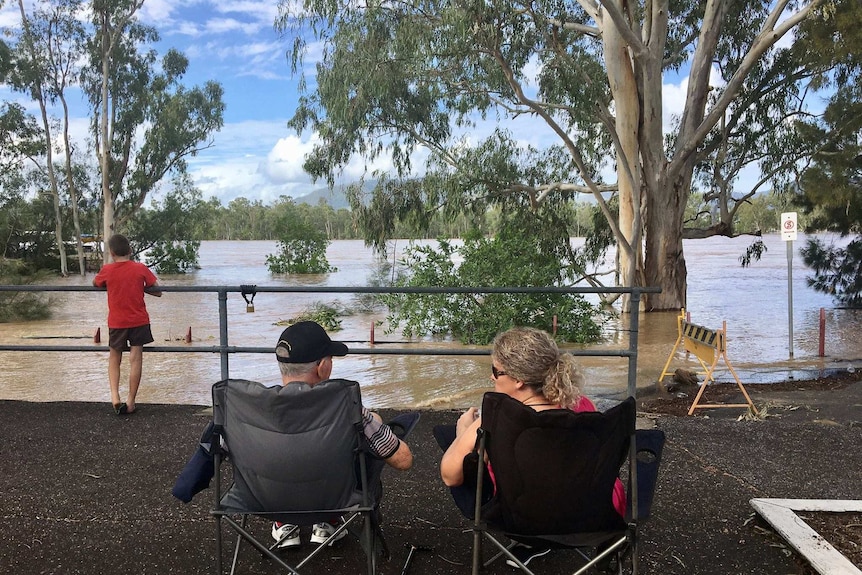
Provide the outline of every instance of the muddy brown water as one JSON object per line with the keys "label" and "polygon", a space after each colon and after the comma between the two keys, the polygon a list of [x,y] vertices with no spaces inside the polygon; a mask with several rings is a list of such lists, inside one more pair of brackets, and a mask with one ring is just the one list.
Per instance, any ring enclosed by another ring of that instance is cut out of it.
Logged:
{"label": "muddy brown water", "polygon": [[[715,329],[728,322],[728,355],[744,381],[755,373],[774,370],[818,369],[835,362],[848,366],[862,362],[862,311],[835,309],[831,299],[806,287],[806,270],[798,254],[793,259],[794,358],[789,358],[786,244],[777,235],[763,237],[768,249],[762,261],[742,270],[737,259],[749,242],[747,238],[716,238],[684,242],[688,272],[688,308],[694,322]],[[481,356],[351,355],[336,360],[334,375],[361,381],[365,403],[379,407],[463,407],[477,403],[481,393],[490,387],[489,358]],[[265,257],[277,249],[274,241],[202,241],[199,271],[183,276],[161,276],[161,284],[178,286],[295,285],[328,286],[365,286],[379,267],[373,252],[360,241],[334,241],[326,254],[338,271],[316,277],[274,276],[266,271]],[[107,352],[36,352],[0,351],[0,399],[39,401],[108,401]],[[0,343],[12,345],[91,345],[96,328],[101,330],[103,346],[107,339],[105,293],[51,292],[58,304],[54,316],[47,321],[0,324]],[[210,385],[221,377],[219,355],[204,353],[146,353],[140,403],[210,404]],[[354,311],[360,307],[352,294],[260,293],[254,299],[255,313],[246,313],[246,304],[237,292],[228,295],[229,345],[248,347],[271,347],[282,329],[276,322],[288,319],[314,303],[338,301]],[[171,293],[147,299],[156,345],[181,345],[190,328],[194,346],[217,346],[219,334],[217,293]],[[640,314],[638,385],[647,386],[658,378],[677,337],[675,312]],[[589,396],[613,396],[625,391],[627,380],[627,359],[581,357]],[[276,364],[267,354],[231,354],[230,375],[274,384],[279,379]],[[333,336],[355,346],[367,347],[372,325],[385,319],[385,311],[352,314],[342,320],[343,329]],[[608,324],[606,340],[588,349],[620,349],[628,347],[625,316]],[[374,331],[379,348],[406,340],[398,332],[387,334],[380,325]],[[820,308],[826,312],[826,358],[818,358]],[[397,345],[460,349],[459,343],[426,340]],[[59,285],[89,285],[93,275],[53,280]],[[671,367],[695,367],[692,361],[678,356]],[[408,244],[402,240],[394,245],[396,253]],[[127,374],[127,361],[123,366],[123,388]]]}

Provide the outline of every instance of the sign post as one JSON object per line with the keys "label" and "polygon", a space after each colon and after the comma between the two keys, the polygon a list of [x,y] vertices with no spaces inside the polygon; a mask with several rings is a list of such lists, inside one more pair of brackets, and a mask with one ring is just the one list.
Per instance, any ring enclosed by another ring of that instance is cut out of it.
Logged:
{"label": "sign post", "polygon": [[793,302],[792,279],[793,242],[797,239],[797,212],[787,212],[780,215],[780,224],[782,239],[786,242],[787,248],[788,276],[788,292],[789,356],[792,360],[794,356],[793,343]]}

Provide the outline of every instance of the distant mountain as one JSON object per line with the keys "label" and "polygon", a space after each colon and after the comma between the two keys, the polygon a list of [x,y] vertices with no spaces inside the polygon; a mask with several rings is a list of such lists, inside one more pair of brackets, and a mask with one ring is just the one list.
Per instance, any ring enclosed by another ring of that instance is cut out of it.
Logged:
{"label": "distant mountain", "polygon": [[[346,185],[337,185],[331,190],[327,187],[323,187],[316,189],[309,193],[301,196],[297,196],[293,198],[296,203],[304,203],[312,205],[318,205],[321,199],[325,200],[334,210],[345,209],[349,209],[350,207],[345,195]],[[372,182],[365,182],[364,187],[366,191],[371,191],[376,183]]]}

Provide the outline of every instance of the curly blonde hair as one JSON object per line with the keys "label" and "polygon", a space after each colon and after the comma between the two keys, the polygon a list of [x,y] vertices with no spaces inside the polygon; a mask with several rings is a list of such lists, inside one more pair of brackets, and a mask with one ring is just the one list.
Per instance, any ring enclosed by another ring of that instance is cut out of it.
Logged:
{"label": "curly blonde hair", "polygon": [[566,407],[574,406],[581,397],[584,379],[572,354],[561,352],[553,338],[545,331],[528,327],[515,327],[497,335],[493,343],[492,357],[508,375],[524,383],[543,395],[548,401]]}

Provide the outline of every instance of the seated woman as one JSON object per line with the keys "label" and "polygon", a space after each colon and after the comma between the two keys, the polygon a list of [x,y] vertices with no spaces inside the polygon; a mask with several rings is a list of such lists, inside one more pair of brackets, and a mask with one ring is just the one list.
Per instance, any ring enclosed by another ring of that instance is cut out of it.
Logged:
{"label": "seated woman", "polygon": [[[545,331],[526,327],[515,327],[498,335],[493,342],[491,376],[495,392],[504,393],[537,411],[556,409],[571,409],[577,412],[596,411],[594,404],[582,394],[583,378],[572,355],[561,352],[553,338]],[[455,426],[439,426],[434,429],[435,438],[445,451],[440,466],[442,479],[451,490],[457,506],[467,518],[473,518],[476,485],[465,481],[463,460],[474,448],[481,419],[476,408],[472,407],[459,417]],[[535,548],[519,545],[512,551],[524,564],[549,552],[548,548]],[[622,483],[618,479],[613,494],[613,505],[621,515],[625,515],[626,499]],[[490,498],[494,491],[492,462],[488,462],[486,480],[492,483],[482,490]]]}

